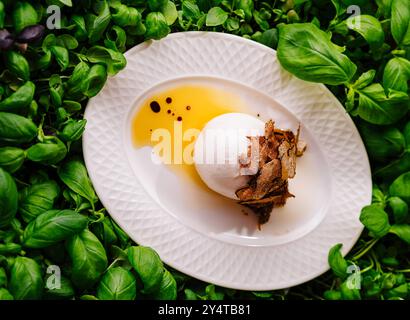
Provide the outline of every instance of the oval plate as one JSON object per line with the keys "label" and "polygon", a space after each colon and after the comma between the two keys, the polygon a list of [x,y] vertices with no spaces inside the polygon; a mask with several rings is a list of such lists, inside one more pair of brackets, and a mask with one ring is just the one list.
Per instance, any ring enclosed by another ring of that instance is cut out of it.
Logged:
{"label": "oval plate", "polygon": [[[103,90],[89,102],[85,114],[88,123],[83,139],[83,152],[88,171],[98,196],[112,217],[136,243],[154,248],[165,263],[182,272],[204,281],[226,287],[244,290],[270,290],[290,287],[310,280],[328,270],[327,257],[329,249],[337,243],[343,243],[343,254],[347,253],[358,239],[363,228],[358,218],[362,207],[370,203],[372,186],[370,167],[366,152],[358,131],[342,106],[324,85],[303,82],[281,68],[274,50],[240,37],[219,33],[187,32],[172,34],[160,41],[143,43],[125,53],[128,63],[122,72],[109,80]],[[198,211],[189,216],[190,207],[174,206],[162,196],[167,192],[155,190],[146,182],[153,178],[142,155],[138,160],[130,142],[130,120],[141,100],[151,92],[180,81],[221,83],[220,86],[252,96],[256,109],[262,111],[262,118],[279,118],[279,126],[295,127],[295,120],[302,124],[306,139],[312,147],[305,161],[309,161],[304,172],[315,173],[306,176],[300,169],[295,181],[294,193],[310,190],[296,198],[293,212],[297,222],[286,219],[275,218],[260,232],[249,227],[252,219],[228,214],[219,221]],[[245,228],[238,227],[238,221],[244,224]]]}

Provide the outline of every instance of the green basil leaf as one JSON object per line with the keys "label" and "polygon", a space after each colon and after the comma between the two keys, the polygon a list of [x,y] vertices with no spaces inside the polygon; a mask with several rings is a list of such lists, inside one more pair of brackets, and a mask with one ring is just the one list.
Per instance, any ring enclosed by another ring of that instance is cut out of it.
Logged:
{"label": "green basil leaf", "polygon": [[349,288],[348,282],[349,284],[349,279],[346,280],[346,281],[342,283],[340,287],[341,297],[344,300],[361,300],[361,297],[360,290],[356,288]]}
{"label": "green basil leaf", "polygon": [[397,128],[393,127],[380,128],[379,126],[376,126],[365,123],[359,124],[359,126],[362,137],[366,146],[366,150],[371,158],[379,161],[383,161],[389,158],[395,157],[401,155],[405,147],[405,140],[403,134]]}
{"label": "green basil leaf", "polygon": [[403,117],[407,112],[409,98],[407,94],[399,91],[389,90],[389,94],[387,96],[383,87],[379,84],[373,84],[365,88],[356,90],[359,94],[359,102],[358,113],[361,118],[373,124],[384,125],[393,124]]}
{"label": "green basil leaf", "polygon": [[278,30],[274,28],[272,29],[270,29],[263,32],[259,40],[257,41],[271,48],[276,48],[278,44]]}
{"label": "green basil leaf", "polygon": [[145,35],[146,39],[153,39],[158,40],[168,35],[170,31],[170,29],[166,20],[163,14],[159,12],[152,12],[147,15],[145,24],[146,26],[146,31]]}
{"label": "green basil leaf", "polygon": [[[66,142],[79,140],[82,136],[87,122],[86,119],[76,121],[71,119],[67,122],[59,136],[62,140]],[[1,167],[1,163],[0,161],[0,165]]]}
{"label": "green basil leaf", "polygon": [[161,9],[162,14],[163,14],[168,25],[171,26],[177,20],[178,16],[178,14],[176,6],[172,1],[167,1],[166,3]]}
{"label": "green basil leaf", "polygon": [[117,242],[118,238],[114,230],[114,228],[109,218],[105,217],[102,221],[97,223],[93,223],[90,227],[91,227],[91,231],[96,235],[103,244],[105,248],[109,248],[112,245]]}
{"label": "green basil leaf", "polygon": [[384,70],[383,79],[383,85],[385,88],[392,89],[399,91],[407,92],[408,88],[408,84],[407,84],[410,79],[410,61],[404,58],[399,57],[395,57],[388,62]]}
{"label": "green basil leaf", "polygon": [[37,135],[37,128],[35,124],[30,120],[24,117],[17,115],[9,113],[4,112],[0,112],[0,142],[15,144],[27,143],[33,140]]}
{"label": "green basil leaf", "polygon": [[4,288],[0,288],[0,301],[13,300],[14,300],[14,298],[8,290]]}
{"label": "green basil leaf", "polygon": [[60,286],[58,287],[52,287],[51,289],[47,288],[45,292],[45,298],[48,299],[54,300],[59,299],[65,299],[63,300],[71,299],[75,294],[75,292],[72,284],[70,280],[63,276],[61,276],[60,281]]}
{"label": "green basil leaf", "polygon": [[25,158],[25,153],[23,149],[12,147],[0,147],[0,167],[9,172],[9,173],[13,173],[20,169],[20,168],[24,162]]}
{"label": "green basil leaf", "polygon": [[389,189],[389,192],[391,196],[395,196],[400,198],[407,202],[409,205],[410,201],[410,172],[407,172],[398,177],[391,185]]}
{"label": "green basil leaf", "polygon": [[75,29],[74,36],[78,41],[83,41],[88,38],[88,36],[86,24],[85,19],[83,16],[78,15],[74,15],[71,17],[71,21],[74,26],[74,31]]}
{"label": "green basil leaf", "polygon": [[28,81],[20,87],[11,95],[4,100],[0,102],[0,111],[13,112],[21,111],[20,110],[29,106],[33,99],[35,92],[35,87],[34,83]]}
{"label": "green basil leaf", "polygon": [[341,300],[342,298],[341,292],[334,290],[326,290],[323,295],[326,300]]}
{"label": "green basil leaf", "polygon": [[41,271],[40,267],[35,260],[29,258],[23,257],[17,257],[15,260],[10,272],[10,282],[8,288],[16,300],[37,300],[42,298],[44,285]]}
{"label": "green basil leaf", "polygon": [[121,52],[124,52],[126,49],[126,42],[127,36],[125,30],[118,26],[113,26],[110,31],[106,33],[106,38],[104,41],[105,46],[110,49]]}
{"label": "green basil leaf", "polygon": [[123,54],[117,51],[112,50],[101,46],[92,46],[87,52],[87,58],[90,62],[95,63],[99,63],[105,65],[107,69],[108,75],[112,76],[116,74],[125,67],[127,62]]}
{"label": "green basil leaf", "polygon": [[189,0],[184,0],[182,3],[182,11],[183,17],[184,17],[189,20],[196,21],[202,16],[201,12],[197,4]]}
{"label": "green basil leaf", "polygon": [[88,74],[89,74],[90,69],[87,63],[86,63],[82,61],[80,63],[76,65],[71,76],[67,82],[67,87],[65,95],[66,98],[71,99],[78,99],[82,97],[83,96],[82,91],[82,87]]}
{"label": "green basil leaf", "polygon": [[348,28],[357,32],[365,39],[370,46],[374,49],[378,48],[382,46],[384,42],[384,32],[382,28],[381,23],[375,17],[368,15],[360,15],[351,17],[346,20],[346,24]]}
{"label": "green basil leaf", "polygon": [[240,23],[239,19],[235,17],[233,18],[229,17],[224,24],[224,27],[226,30],[231,32],[232,31],[238,30],[240,27]]}
{"label": "green basil leaf", "polygon": [[370,205],[363,208],[360,216],[360,220],[367,229],[371,232],[373,236],[377,238],[381,238],[389,232],[391,226],[390,226],[387,213],[383,209],[376,205]]}
{"label": "green basil leaf", "polygon": [[186,288],[188,289],[184,289],[185,299],[188,300],[198,300],[198,297],[196,293],[190,289]]}
{"label": "green basil leaf", "polygon": [[68,34],[64,34],[59,36],[56,38],[56,45],[62,47],[63,47],[69,50],[73,50],[77,48],[79,44],[76,38]]}
{"label": "green basil leaf", "polygon": [[215,285],[208,285],[205,289],[205,291],[207,299],[215,301],[216,300],[223,300],[224,296],[224,294],[220,292],[217,292],[216,289]]}
{"label": "green basil leaf", "polygon": [[160,11],[166,4],[168,0],[148,0],[147,2],[149,7],[151,11]]}
{"label": "green basil leaf", "polygon": [[158,291],[154,296],[155,299],[160,300],[176,300],[177,296],[177,284],[174,278],[171,273],[167,270],[165,270],[163,274],[162,280],[159,287]]}
{"label": "green basil leaf", "polygon": [[347,262],[343,257],[341,253],[342,244],[338,244],[336,245],[330,249],[328,256],[328,261],[329,265],[333,271],[336,276],[344,280],[347,276],[347,270],[348,266]]}
{"label": "green basil leaf", "polygon": [[25,247],[38,249],[48,247],[68,238],[80,232],[85,229],[88,223],[87,218],[76,212],[71,210],[51,210],[38,215],[33,221],[29,223],[24,232],[23,237],[23,244]]}
{"label": "green basil leaf", "polygon": [[104,33],[110,22],[111,18],[109,7],[106,0],[102,0],[104,1],[99,1],[94,5],[97,16],[90,14],[86,16],[86,25],[88,32],[88,36],[90,43],[94,43],[101,39]]}
{"label": "green basil leaf", "polygon": [[255,10],[253,13],[253,14],[255,21],[261,29],[263,31],[264,31],[268,30],[270,26],[269,22],[265,19],[263,14],[259,11]]}
{"label": "green basil leaf", "polygon": [[104,275],[101,280],[97,290],[97,295],[98,299],[103,300],[134,300],[136,297],[136,280],[131,272],[121,267],[115,267],[109,269]]}
{"label": "green basil leaf", "polygon": [[48,0],[47,2],[50,4],[52,4],[61,6],[65,6],[72,7],[72,0]]}
{"label": "green basil leaf", "polygon": [[376,0],[376,4],[378,5],[380,11],[383,16],[383,17],[388,18],[391,16],[391,8],[393,0]]}
{"label": "green basil leaf", "polygon": [[391,31],[394,38],[397,44],[406,46],[410,46],[410,8],[409,4],[407,0],[393,0],[391,10]]}
{"label": "green basil leaf", "polygon": [[11,50],[10,50],[5,53],[5,62],[7,69],[18,77],[24,80],[25,81],[29,80],[30,76],[30,70],[28,62],[26,58],[22,55],[21,54]]}
{"label": "green basil leaf", "polygon": [[388,291],[384,294],[386,298],[390,300],[395,298],[403,300],[407,298],[408,296],[408,291],[409,289],[407,284],[406,283],[392,289]]}
{"label": "green basil leaf", "polygon": [[18,201],[18,197],[17,188],[14,180],[10,174],[1,168],[0,169],[0,229],[5,227],[9,225],[15,216],[17,211]]}
{"label": "green basil leaf", "polygon": [[252,0],[234,0],[233,3],[233,9],[236,10],[243,10],[244,14],[244,18],[248,23],[252,19],[254,11],[254,1]]}
{"label": "green basil leaf", "polygon": [[208,12],[206,19],[206,26],[210,27],[217,26],[224,24],[225,22],[228,18],[228,13],[223,10],[222,8],[218,7],[212,7]]}
{"label": "green basil leaf", "polygon": [[163,276],[164,270],[163,264],[158,255],[153,249],[146,247],[139,246],[137,247],[130,247],[128,250],[128,258],[130,263],[133,267],[139,276],[144,286],[143,293],[148,294],[154,292],[158,290],[161,284]]}
{"label": "green basil leaf", "polygon": [[126,6],[126,5],[119,3],[114,3],[116,4],[111,4],[112,8],[112,18],[113,22],[119,26],[123,27],[130,26],[137,26],[141,21],[141,15],[139,11],[135,8]]}
{"label": "green basil leaf", "polygon": [[397,235],[397,236],[408,244],[410,244],[410,225],[406,224],[399,225],[397,224],[398,225],[393,225],[390,230],[390,233]]}
{"label": "green basil leaf", "polygon": [[81,84],[81,90],[84,95],[90,98],[96,96],[101,90],[104,86],[107,80],[107,73],[106,68],[102,65],[97,64],[92,66]]}
{"label": "green basil leaf", "polygon": [[60,178],[70,189],[86,199],[93,204],[97,199],[86,169],[82,161],[78,160],[72,160],[63,164],[58,171],[58,174]]}
{"label": "green basil leaf", "polygon": [[66,244],[68,253],[72,262],[72,280],[75,286],[81,289],[86,289],[90,288],[97,283],[100,278],[107,268],[108,262],[105,250],[101,243],[93,233],[86,229],[79,234],[74,236],[70,239],[68,239]]}
{"label": "green basil leaf", "polygon": [[3,29],[4,28],[5,14],[6,14],[4,5],[2,1],[0,1],[0,29]]}
{"label": "green basil leaf", "polygon": [[52,209],[54,204],[60,193],[60,189],[58,185],[55,181],[49,180],[41,183],[34,184],[21,190],[19,196],[19,212],[25,222],[29,222],[31,221],[44,212]]}
{"label": "green basil leaf", "polygon": [[386,181],[391,181],[393,180],[400,175],[408,171],[410,171],[410,151],[405,151],[401,157],[391,162],[385,166],[374,171],[374,176],[384,179]]}
{"label": "green basil leaf", "polygon": [[308,23],[303,24],[283,25],[279,26],[279,42],[277,55],[282,66],[288,71],[303,80],[334,85],[350,82],[356,72],[357,67],[347,56],[343,55],[335,45],[330,40],[329,35],[319,29],[315,25]]}
{"label": "green basil leaf", "polygon": [[57,62],[60,66],[61,67],[61,71],[63,71],[68,68],[69,64],[69,53],[67,49],[63,47],[59,46],[52,46],[50,49]]}
{"label": "green basil leaf", "polygon": [[38,143],[32,146],[26,151],[27,159],[32,161],[50,165],[54,165],[60,162],[66,157],[67,153],[67,149],[64,143],[56,137],[52,136],[45,139],[43,143]]}
{"label": "green basil leaf", "polygon": [[13,243],[8,243],[6,244],[0,244],[0,254],[3,255],[16,255],[21,253],[22,249],[21,245]]}
{"label": "green basil leaf", "polygon": [[352,88],[357,89],[361,89],[368,86],[373,80],[376,74],[376,71],[374,70],[369,70],[361,75],[355,82],[352,86]]}
{"label": "green basil leaf", "polygon": [[24,29],[25,27],[37,24],[38,20],[38,15],[36,11],[30,3],[26,1],[18,1],[14,6],[14,10],[12,13],[12,17],[13,25],[15,29],[16,33],[18,33]]}
{"label": "green basil leaf", "polygon": [[395,221],[397,224],[404,223],[406,221],[408,214],[409,211],[407,203],[400,198],[393,196],[395,197],[391,197],[387,200],[389,205],[392,210]]}

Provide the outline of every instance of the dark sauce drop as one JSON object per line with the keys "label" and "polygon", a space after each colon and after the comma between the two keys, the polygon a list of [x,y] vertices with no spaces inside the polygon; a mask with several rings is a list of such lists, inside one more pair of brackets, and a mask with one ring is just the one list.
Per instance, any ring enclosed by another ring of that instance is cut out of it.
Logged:
{"label": "dark sauce drop", "polygon": [[172,116],[175,116],[175,113],[172,113]]}
{"label": "dark sauce drop", "polygon": [[260,117],[260,114],[257,114],[258,117]]}
{"label": "dark sauce drop", "polygon": [[171,114],[171,110],[167,110],[167,113],[170,114]]}
{"label": "dark sauce drop", "polygon": [[150,103],[151,110],[155,113],[159,113],[161,109],[161,108],[158,102],[156,101],[154,101]]}
{"label": "dark sauce drop", "polygon": [[180,115],[177,119],[178,121],[182,121],[182,117]]}
{"label": "dark sauce drop", "polygon": [[186,109],[186,110],[190,111],[188,110],[191,110],[191,106],[187,106]]}
{"label": "dark sauce drop", "polygon": [[166,102],[167,104],[171,104],[172,102],[172,98],[168,97],[167,99],[166,97]]}

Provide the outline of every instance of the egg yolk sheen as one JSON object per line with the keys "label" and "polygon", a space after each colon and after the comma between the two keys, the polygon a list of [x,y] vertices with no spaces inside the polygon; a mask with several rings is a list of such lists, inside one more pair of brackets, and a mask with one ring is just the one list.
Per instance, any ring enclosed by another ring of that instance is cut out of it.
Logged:
{"label": "egg yolk sheen", "polygon": [[226,113],[237,112],[244,107],[241,99],[233,94],[211,86],[189,85],[182,85],[156,94],[144,101],[132,121],[132,140],[135,147],[139,148],[147,146],[153,147],[153,152],[160,161],[175,170],[187,174],[196,181],[200,180],[193,164],[193,154],[195,141],[200,132],[209,121],[218,116]]}

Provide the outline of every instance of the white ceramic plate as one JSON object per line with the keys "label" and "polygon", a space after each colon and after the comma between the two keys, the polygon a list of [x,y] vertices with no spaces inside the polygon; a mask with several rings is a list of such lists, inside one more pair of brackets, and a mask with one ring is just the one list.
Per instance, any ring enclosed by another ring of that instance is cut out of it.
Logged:
{"label": "white ceramic plate", "polygon": [[[295,78],[280,67],[275,51],[259,44],[236,36],[217,33],[190,32],[172,34],[161,41],[144,43],[126,52],[128,64],[125,70],[109,81],[100,94],[89,102],[85,115],[88,122],[83,141],[85,161],[96,192],[112,217],[137,243],[154,248],[168,265],[193,277],[225,287],[247,290],[267,290],[285,288],[311,280],[328,269],[327,256],[329,249],[337,243],[343,243],[343,253],[348,253],[363,230],[358,218],[361,208],[371,202],[371,175],[367,154],[355,126],[339,102],[323,85],[308,83]],[[236,204],[226,205],[226,201],[191,185],[189,180],[181,179],[165,167],[152,164],[149,148],[135,149],[131,142],[131,119],[138,110],[139,103],[154,93],[182,83],[197,83],[222,88],[240,96],[248,107],[241,111],[255,115],[259,113],[263,120],[273,118],[279,127],[295,129],[301,122],[303,135],[309,146],[305,156],[299,159],[296,178],[290,183],[290,191],[296,195],[284,208],[275,210],[269,223],[257,230],[255,217],[242,215]]]}

